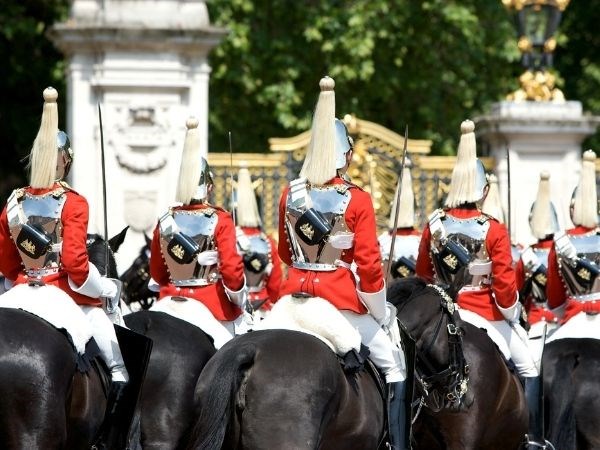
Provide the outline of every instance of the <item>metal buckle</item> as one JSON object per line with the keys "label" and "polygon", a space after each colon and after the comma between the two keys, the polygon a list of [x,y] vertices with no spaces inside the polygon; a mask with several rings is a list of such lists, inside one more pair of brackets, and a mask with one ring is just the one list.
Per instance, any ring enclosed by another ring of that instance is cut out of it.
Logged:
{"label": "metal buckle", "polygon": [[446,325],[448,326],[447,327],[448,333],[451,335],[460,335],[461,333],[461,329],[454,324],[450,323]]}

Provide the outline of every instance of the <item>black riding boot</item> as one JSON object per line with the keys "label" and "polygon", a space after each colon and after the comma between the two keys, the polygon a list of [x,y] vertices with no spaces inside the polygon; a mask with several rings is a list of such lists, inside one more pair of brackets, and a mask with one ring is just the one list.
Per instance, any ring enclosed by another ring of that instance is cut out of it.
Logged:
{"label": "black riding boot", "polygon": [[104,419],[96,436],[94,447],[98,450],[121,450],[126,448],[128,430],[124,430],[125,424],[130,422],[124,417],[123,406],[127,383],[123,382],[112,382],[110,388],[107,400],[107,406],[105,412]]}
{"label": "black riding boot", "polygon": [[406,381],[398,382],[388,383],[388,421],[390,450],[410,450],[410,427],[408,411],[408,407],[406,403]]}
{"label": "black riding boot", "polygon": [[527,449],[547,449],[544,434],[544,424],[543,401],[541,386],[542,381],[540,376],[536,377],[524,377],[524,390],[529,412],[529,428],[527,436]]}

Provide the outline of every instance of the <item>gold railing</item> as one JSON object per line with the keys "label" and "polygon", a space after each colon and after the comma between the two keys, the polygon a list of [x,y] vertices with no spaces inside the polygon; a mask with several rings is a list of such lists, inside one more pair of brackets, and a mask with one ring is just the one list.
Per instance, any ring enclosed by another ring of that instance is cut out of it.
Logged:
{"label": "gold railing", "polygon": [[[378,124],[347,115],[343,118],[355,143],[353,161],[348,173],[354,183],[371,193],[377,217],[378,227],[382,230],[386,228],[397,181],[404,139],[401,135]],[[237,177],[237,170],[243,165],[249,167],[253,180],[257,181],[256,193],[265,230],[276,235],[277,227],[279,198],[283,187],[299,173],[310,138],[310,130],[293,137],[269,139],[270,152],[264,154],[246,153],[233,155],[234,177]],[[420,227],[425,223],[429,213],[439,206],[439,202],[447,192],[455,157],[429,156],[432,141],[412,139],[407,140],[408,156],[412,163],[413,186],[415,194],[417,223]],[[231,192],[229,180],[230,172],[230,155],[226,153],[210,153],[208,158],[215,177],[215,191],[213,201],[229,209]],[[483,158],[484,164],[489,171],[493,166],[493,159]]]}

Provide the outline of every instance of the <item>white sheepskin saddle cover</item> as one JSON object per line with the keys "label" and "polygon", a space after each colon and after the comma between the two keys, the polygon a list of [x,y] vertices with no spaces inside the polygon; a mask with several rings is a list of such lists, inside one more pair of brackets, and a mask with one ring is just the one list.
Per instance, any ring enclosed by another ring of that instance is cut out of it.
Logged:
{"label": "white sheepskin saddle cover", "polygon": [[315,336],[326,344],[337,354],[342,356],[353,349],[359,352],[361,344],[361,337],[359,333],[337,309],[325,299],[317,297],[299,298],[289,295],[283,297],[276,302],[267,317],[255,326],[253,330],[283,329],[303,332]]}
{"label": "white sheepskin saddle cover", "polygon": [[511,360],[511,355],[510,350],[506,341],[500,333],[485,319],[477,314],[467,310],[458,308],[458,311],[461,319],[466,322],[471,324],[478,328],[484,329],[492,340],[498,347],[506,360]]}
{"label": "white sheepskin saddle cover", "polygon": [[0,307],[24,310],[41,318],[48,322],[58,329],[65,329],[70,336],[74,346],[79,354],[84,354],[86,344],[92,336],[91,327],[88,320],[79,307],[69,295],[59,288],[51,285],[39,286],[30,286],[26,284],[19,284],[0,296]]}
{"label": "white sheepskin saddle cover", "polygon": [[546,341],[546,343],[561,339],[570,338],[585,338],[600,339],[600,314],[593,315],[589,315],[584,312],[581,312],[571,318],[564,324],[559,327]]}
{"label": "white sheepskin saddle cover", "polygon": [[204,330],[205,326],[204,326],[207,322],[211,323],[217,321],[207,307],[199,301],[192,299],[187,299],[179,296],[177,301],[170,297],[165,297],[154,303],[150,309],[150,311],[161,312],[165,313],[196,326]]}

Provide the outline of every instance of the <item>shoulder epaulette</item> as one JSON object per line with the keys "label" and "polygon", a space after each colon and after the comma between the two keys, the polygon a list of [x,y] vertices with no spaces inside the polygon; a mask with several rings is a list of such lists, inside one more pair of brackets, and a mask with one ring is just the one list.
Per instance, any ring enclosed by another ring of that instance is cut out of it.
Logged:
{"label": "shoulder epaulette", "polygon": [[477,217],[476,221],[480,224],[482,225],[491,220],[498,222],[499,222],[497,219],[487,213],[481,212],[479,217]]}

